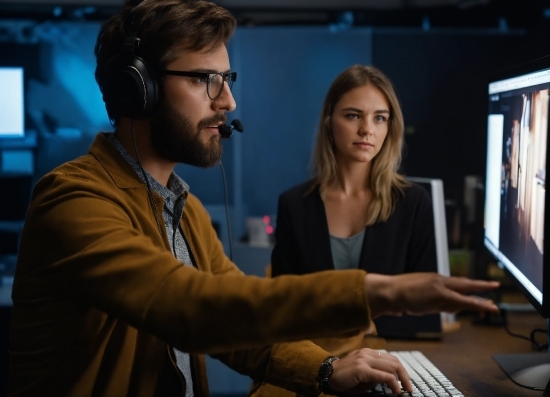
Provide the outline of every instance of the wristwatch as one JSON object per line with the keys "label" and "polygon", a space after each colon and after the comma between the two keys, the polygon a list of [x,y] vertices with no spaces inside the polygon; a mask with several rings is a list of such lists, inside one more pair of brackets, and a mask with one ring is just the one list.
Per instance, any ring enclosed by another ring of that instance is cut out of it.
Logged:
{"label": "wristwatch", "polygon": [[338,357],[331,356],[324,360],[319,369],[318,376],[318,380],[320,389],[324,394],[333,395],[337,395],[337,393],[330,388],[329,384],[329,380],[333,372],[333,367],[332,362],[339,359]]}

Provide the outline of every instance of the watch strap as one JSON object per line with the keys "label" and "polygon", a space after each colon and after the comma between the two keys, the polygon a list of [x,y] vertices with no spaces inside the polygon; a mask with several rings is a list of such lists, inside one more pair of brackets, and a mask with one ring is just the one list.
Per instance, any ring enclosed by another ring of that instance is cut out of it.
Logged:
{"label": "watch strap", "polygon": [[318,376],[319,387],[322,393],[329,395],[337,395],[338,393],[331,389],[329,384],[329,380],[332,375],[333,371],[333,364],[332,366],[333,361],[340,359],[334,356],[331,356],[323,361],[319,369]]}

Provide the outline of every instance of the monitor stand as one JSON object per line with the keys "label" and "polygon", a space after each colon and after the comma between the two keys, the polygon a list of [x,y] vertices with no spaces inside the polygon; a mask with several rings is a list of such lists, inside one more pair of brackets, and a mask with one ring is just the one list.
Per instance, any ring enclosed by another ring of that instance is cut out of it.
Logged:
{"label": "monitor stand", "polygon": [[520,386],[542,391],[546,390],[543,396],[550,396],[550,355],[546,352],[542,353],[518,354],[509,354],[493,355],[493,358],[505,373],[512,381]]}

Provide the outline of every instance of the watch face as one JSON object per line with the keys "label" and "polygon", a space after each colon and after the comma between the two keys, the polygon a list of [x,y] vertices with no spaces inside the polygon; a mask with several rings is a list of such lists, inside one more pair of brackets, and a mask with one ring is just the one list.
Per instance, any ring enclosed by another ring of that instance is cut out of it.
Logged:
{"label": "watch face", "polygon": [[324,379],[329,378],[333,371],[333,367],[331,362],[327,361],[324,361],[320,367],[319,372],[319,377],[320,379]]}

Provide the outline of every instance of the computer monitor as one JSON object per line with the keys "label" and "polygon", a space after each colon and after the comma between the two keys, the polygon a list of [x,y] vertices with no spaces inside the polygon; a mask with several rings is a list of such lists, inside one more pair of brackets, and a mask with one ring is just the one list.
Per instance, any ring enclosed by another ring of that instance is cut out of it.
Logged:
{"label": "computer monitor", "polygon": [[434,227],[437,263],[438,269],[438,273],[447,276],[451,275],[450,274],[448,240],[446,219],[444,191],[443,181],[441,179],[420,177],[407,177],[408,180],[422,186],[429,194],[431,199],[434,219]]}
{"label": "computer monitor", "polygon": [[[420,316],[404,315],[399,317],[391,316],[382,316],[374,320],[379,335],[385,338],[408,339],[438,339],[442,338],[444,329],[456,321],[453,313],[442,313],[440,314],[431,314]],[[447,276],[450,276],[449,253],[444,193],[443,181],[441,179],[424,177],[407,177],[408,180],[417,184],[424,188],[428,193],[431,199],[433,214],[433,224],[435,239],[435,255],[437,262],[437,273]]]}
{"label": "computer monitor", "polygon": [[0,67],[0,139],[5,138],[20,138],[24,137],[25,127],[24,80],[24,72],[23,67]]}
{"label": "computer monitor", "polygon": [[[488,83],[487,147],[484,224],[484,244],[497,260],[499,264],[514,281],[539,313],[547,320],[550,315],[550,256],[546,255],[549,239],[545,235],[550,236],[550,223],[549,198],[545,193],[545,178],[547,169],[550,77],[550,57],[544,57],[497,73]],[[550,378],[550,362],[546,353],[521,355],[494,355],[495,360],[513,381],[524,386],[545,389]]]}

